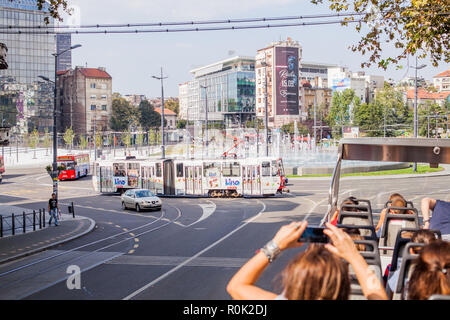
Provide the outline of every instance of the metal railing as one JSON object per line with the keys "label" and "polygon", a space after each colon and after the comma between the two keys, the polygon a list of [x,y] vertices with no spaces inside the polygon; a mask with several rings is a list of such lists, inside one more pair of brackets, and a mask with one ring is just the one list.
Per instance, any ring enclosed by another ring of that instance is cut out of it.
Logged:
{"label": "metal railing", "polygon": [[[2,238],[7,234],[16,235],[16,230],[21,230],[23,234],[32,231],[40,230],[46,227],[46,209],[39,209],[38,211],[34,210],[27,214],[24,210],[22,214],[16,214],[12,213],[11,215],[7,216],[0,215],[0,238]],[[75,213],[73,201],[68,208],[69,213],[75,218]]]}

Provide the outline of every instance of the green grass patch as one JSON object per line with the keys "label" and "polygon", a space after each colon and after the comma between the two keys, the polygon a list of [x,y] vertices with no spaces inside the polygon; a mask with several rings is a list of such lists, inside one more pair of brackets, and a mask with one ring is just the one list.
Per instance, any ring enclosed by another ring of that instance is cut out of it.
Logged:
{"label": "green grass patch", "polygon": [[[387,175],[410,174],[421,174],[435,172],[443,171],[445,169],[441,167],[437,168],[432,168],[428,165],[417,165],[417,172],[413,172],[413,167],[403,169],[393,170],[388,170],[371,172],[355,173],[350,173],[341,175],[342,177],[353,176],[374,176]],[[291,175],[287,176],[288,178],[317,177],[331,177],[333,174],[327,174],[325,175],[303,175],[305,176]]]}

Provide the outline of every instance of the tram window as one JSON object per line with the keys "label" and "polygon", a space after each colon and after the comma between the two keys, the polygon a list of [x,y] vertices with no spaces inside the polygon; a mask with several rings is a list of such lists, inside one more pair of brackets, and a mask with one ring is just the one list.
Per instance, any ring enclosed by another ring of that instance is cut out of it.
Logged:
{"label": "tram window", "polygon": [[204,166],[204,177],[219,177],[220,175],[220,164],[218,163],[205,163]]}
{"label": "tram window", "polygon": [[114,172],[114,176],[117,177],[122,177],[126,176],[125,171],[125,164],[123,163],[115,163],[113,164]]}
{"label": "tram window", "polygon": [[235,163],[224,163],[223,166],[223,176],[226,177],[236,177],[240,176],[240,164],[237,162],[233,162]]}
{"label": "tram window", "polygon": [[156,163],[156,177],[160,177],[162,176],[162,172],[161,163]]}
{"label": "tram window", "polygon": [[270,176],[270,162],[263,162],[262,165],[262,175],[263,177],[267,177]]}
{"label": "tram window", "polygon": [[276,161],[272,161],[272,175],[273,177],[278,176],[278,166]]}
{"label": "tram window", "polygon": [[184,167],[182,163],[178,163],[180,164],[177,164],[176,169],[177,173],[177,177],[183,177],[183,167]]}

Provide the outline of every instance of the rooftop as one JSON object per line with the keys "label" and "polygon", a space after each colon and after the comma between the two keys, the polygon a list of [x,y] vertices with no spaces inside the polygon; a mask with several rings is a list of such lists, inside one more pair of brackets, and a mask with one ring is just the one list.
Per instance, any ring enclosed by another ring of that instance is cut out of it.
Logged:
{"label": "rooftop", "polygon": [[[167,115],[171,115],[176,116],[176,113],[169,109],[165,108],[164,110],[164,114]],[[157,107],[153,109],[156,111],[157,112],[161,115],[161,107]]]}
{"label": "rooftop", "polygon": [[[447,98],[450,94],[450,92],[443,92],[439,93],[439,92],[434,93],[432,92],[428,92],[423,88],[418,88],[418,98],[421,99],[439,100],[443,100]],[[415,89],[411,89],[407,91],[407,99],[414,99],[415,97]]]}
{"label": "rooftop", "polygon": [[450,77],[450,69],[445,71],[441,73],[440,73],[432,78]]}
{"label": "rooftop", "polygon": [[78,68],[83,75],[88,78],[99,78],[112,79],[112,77],[105,71],[101,69],[93,68]]}

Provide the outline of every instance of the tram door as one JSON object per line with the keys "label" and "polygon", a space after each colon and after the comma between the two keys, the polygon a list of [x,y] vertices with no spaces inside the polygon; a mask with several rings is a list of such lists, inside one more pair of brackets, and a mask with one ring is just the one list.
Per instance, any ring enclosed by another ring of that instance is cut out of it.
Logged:
{"label": "tram door", "polygon": [[201,195],[202,193],[202,167],[200,166],[186,166],[185,168],[186,186],[186,194],[197,195]]}
{"label": "tram door", "polygon": [[142,187],[143,189],[147,189],[153,192],[155,192],[155,185],[153,180],[154,178],[154,167],[152,166],[145,166],[141,167],[141,173]]}
{"label": "tram door", "polygon": [[260,195],[261,193],[261,186],[260,173],[259,166],[255,165],[251,165],[247,166],[244,166],[243,169],[244,190],[244,194],[247,195]]}

